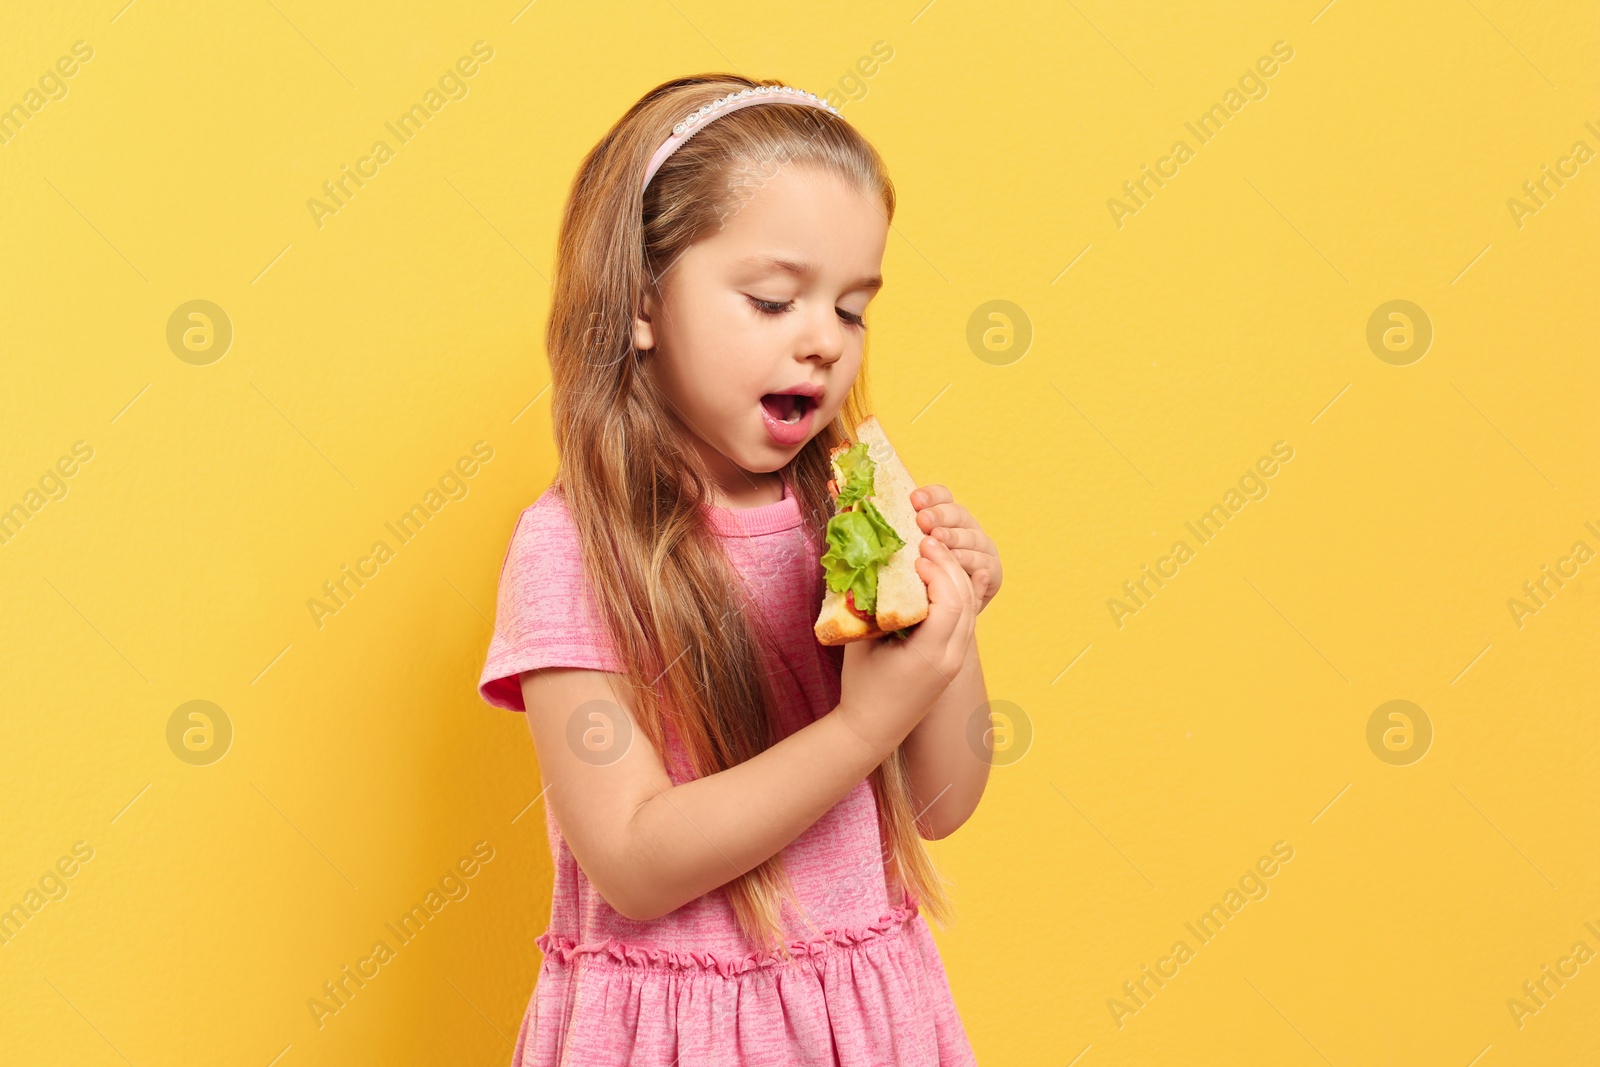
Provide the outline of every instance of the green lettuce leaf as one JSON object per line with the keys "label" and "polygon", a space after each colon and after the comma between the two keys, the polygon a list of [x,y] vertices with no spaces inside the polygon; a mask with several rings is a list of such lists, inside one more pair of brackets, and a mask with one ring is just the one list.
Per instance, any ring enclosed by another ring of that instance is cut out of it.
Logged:
{"label": "green lettuce leaf", "polygon": [[[878,569],[891,555],[905,544],[870,499],[861,499],[855,509],[839,513],[830,518],[826,531],[827,548],[821,559],[828,588],[836,594],[851,589],[853,602],[858,610],[871,615],[876,609]],[[853,467],[850,477],[853,484],[855,476]],[[867,476],[870,493],[870,467]]]}
{"label": "green lettuce leaf", "polygon": [[867,446],[865,442],[858,442],[837,459],[836,464],[844,480],[838,486],[838,495],[835,501],[836,510],[842,512],[858,501],[862,501],[873,495],[875,464],[867,455]]}

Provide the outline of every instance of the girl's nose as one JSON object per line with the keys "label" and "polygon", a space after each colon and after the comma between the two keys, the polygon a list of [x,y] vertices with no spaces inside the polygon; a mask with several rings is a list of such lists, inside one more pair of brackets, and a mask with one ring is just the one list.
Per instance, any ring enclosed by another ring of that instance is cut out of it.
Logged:
{"label": "girl's nose", "polygon": [[831,364],[842,357],[846,343],[845,331],[846,326],[832,306],[828,305],[808,320],[811,325],[804,343],[807,354],[817,356],[826,364]]}

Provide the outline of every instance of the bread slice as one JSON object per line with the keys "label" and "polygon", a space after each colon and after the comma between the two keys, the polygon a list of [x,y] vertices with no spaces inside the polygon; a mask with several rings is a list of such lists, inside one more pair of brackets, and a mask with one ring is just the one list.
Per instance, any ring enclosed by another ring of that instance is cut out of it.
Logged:
{"label": "bread slice", "polygon": [[[863,619],[848,609],[844,592],[834,592],[825,585],[823,603],[813,631],[822,645],[842,645],[853,641],[881,637],[884,633],[874,620]],[[843,482],[843,474],[838,465],[839,458],[855,444],[848,441],[829,451],[835,482]]]}
{"label": "bread slice", "polygon": [[[844,593],[825,588],[823,603],[813,630],[822,645],[837,645],[859,640],[879,638],[888,633],[924,621],[928,612],[927,586],[915,569],[921,535],[910,498],[917,485],[890,444],[875,416],[869,416],[856,427],[856,441],[866,443],[869,458],[874,462],[874,492],[871,501],[905,544],[880,567],[877,576],[877,598],[875,620],[864,620],[847,608]],[[853,443],[836,447],[830,454],[836,479],[844,483],[836,461]]]}

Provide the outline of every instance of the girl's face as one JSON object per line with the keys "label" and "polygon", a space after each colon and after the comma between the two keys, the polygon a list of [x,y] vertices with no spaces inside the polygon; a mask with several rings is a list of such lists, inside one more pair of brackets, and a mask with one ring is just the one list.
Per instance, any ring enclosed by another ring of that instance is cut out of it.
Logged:
{"label": "girl's face", "polygon": [[[688,442],[702,456],[725,501],[748,507],[776,500],[782,491],[775,473],[836,416],[860,369],[866,305],[881,286],[880,274],[888,227],[881,203],[830,170],[808,165],[787,165],[757,187],[714,232],[690,245],[660,280],[660,296],[648,293],[634,327],[635,348],[651,350],[644,359]],[[793,399],[776,395],[808,389],[815,398]]]}

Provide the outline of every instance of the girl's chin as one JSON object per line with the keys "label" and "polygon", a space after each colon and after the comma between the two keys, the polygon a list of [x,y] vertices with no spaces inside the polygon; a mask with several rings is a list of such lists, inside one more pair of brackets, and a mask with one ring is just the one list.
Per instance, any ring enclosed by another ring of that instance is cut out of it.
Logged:
{"label": "girl's chin", "polygon": [[770,445],[761,445],[750,454],[736,459],[735,462],[746,472],[753,475],[771,474],[781,470],[794,458],[801,446],[782,448]]}

